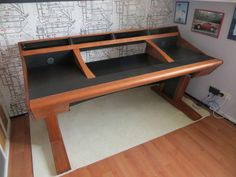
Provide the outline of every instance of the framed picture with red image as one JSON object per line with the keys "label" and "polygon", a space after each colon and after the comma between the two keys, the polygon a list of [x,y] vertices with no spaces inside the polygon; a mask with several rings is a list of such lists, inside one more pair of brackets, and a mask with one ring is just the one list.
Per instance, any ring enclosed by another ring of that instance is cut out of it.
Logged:
{"label": "framed picture with red image", "polygon": [[221,28],[224,17],[224,13],[222,12],[210,11],[208,10],[196,9],[194,15],[192,26],[192,31],[207,35],[213,37],[218,38],[220,33]]}

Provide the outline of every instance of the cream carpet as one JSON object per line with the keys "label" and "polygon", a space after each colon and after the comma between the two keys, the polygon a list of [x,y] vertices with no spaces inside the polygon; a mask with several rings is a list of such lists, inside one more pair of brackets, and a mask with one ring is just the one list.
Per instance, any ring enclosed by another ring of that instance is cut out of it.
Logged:
{"label": "cream carpet", "polygon": [[[97,98],[71,107],[71,111],[63,114],[59,115],[59,122],[69,159],[72,167],[72,171],[79,168],[103,159],[155,138],[163,135],[192,123],[192,122],[188,117],[168,103],[147,87],[141,87]],[[50,145],[44,121],[39,121],[31,120],[31,134],[33,159],[34,177],[45,177],[56,176]]]}

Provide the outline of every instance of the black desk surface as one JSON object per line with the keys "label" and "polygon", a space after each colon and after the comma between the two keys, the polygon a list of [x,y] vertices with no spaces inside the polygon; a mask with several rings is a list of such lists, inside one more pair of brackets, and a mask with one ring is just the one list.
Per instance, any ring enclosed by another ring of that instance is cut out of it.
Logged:
{"label": "black desk surface", "polygon": [[[42,57],[41,55],[25,57],[28,70],[29,92],[30,99],[33,99],[47,96],[72,90],[104,83],[144,74],[153,72],[185,65],[206,60],[211,59],[211,57],[205,55],[193,54],[192,52],[185,49],[181,49],[177,50],[173,48],[168,48],[170,49],[166,49],[169,55],[175,59],[175,62],[169,63],[162,63],[158,60],[146,54],[141,54],[112,59],[107,60],[88,63],[88,67],[93,71],[97,78],[92,79],[88,79],[82,74],[80,70],[77,66],[73,57],[70,53],[62,53],[63,58],[58,60],[53,64],[49,65],[43,60],[38,59]],[[41,63],[35,63],[36,60]],[[64,57],[68,57],[65,61]],[[34,60],[34,63],[31,62]]]}

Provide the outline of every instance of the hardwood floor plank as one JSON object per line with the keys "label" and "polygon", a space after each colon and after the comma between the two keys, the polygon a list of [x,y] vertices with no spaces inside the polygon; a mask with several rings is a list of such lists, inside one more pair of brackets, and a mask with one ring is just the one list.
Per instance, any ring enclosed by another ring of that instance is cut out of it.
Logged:
{"label": "hardwood floor plank", "polygon": [[22,116],[17,118],[16,118],[11,121],[11,127],[10,148],[10,153],[9,162],[8,177],[33,177],[32,155],[31,150],[30,130],[29,125],[29,120],[28,116]]}
{"label": "hardwood floor plank", "polygon": [[171,161],[172,159],[168,156],[164,154],[162,154],[162,152],[155,146],[154,142],[148,142],[144,144],[143,145],[147,152],[147,156],[149,159],[153,164],[157,164],[156,168],[159,168],[164,167],[171,163]]}
{"label": "hardwood floor plank", "polygon": [[178,133],[167,137],[169,140],[174,142],[175,146],[179,148],[179,152],[180,151],[185,154],[188,159],[193,163],[198,166],[198,168],[202,173],[208,177],[214,176],[215,177],[221,177],[225,176],[229,177],[229,176],[228,172],[224,169],[222,167],[212,156],[208,154],[204,148],[200,146],[198,142],[193,139],[182,130],[179,130]]}
{"label": "hardwood floor plank", "polygon": [[198,170],[196,166],[191,163],[191,161],[186,158],[184,154],[180,152],[177,148],[175,148],[174,144],[171,143],[173,142],[168,141],[168,139],[164,136],[157,139],[159,141],[155,141],[156,144],[162,148],[164,152],[169,153],[172,158],[172,163],[175,162],[175,164],[179,164],[181,166],[178,168],[185,172],[185,176],[187,176],[188,173],[188,176],[195,177],[205,177],[204,174],[203,174]]}
{"label": "hardwood floor plank", "polygon": [[94,166],[93,164],[88,166],[87,167],[88,171],[89,170],[91,174],[91,176],[96,177],[101,177],[101,174],[105,174],[110,171],[110,169],[106,163],[105,164],[103,159],[98,165]]}
{"label": "hardwood floor plank", "polygon": [[226,121],[218,120],[220,122],[216,124],[215,118],[210,118],[210,119],[206,121],[207,120],[203,120],[203,125],[205,125],[220,136],[222,139],[227,141],[236,148],[236,144],[234,143],[236,140],[236,135],[235,137],[236,132],[236,128],[234,128],[228,124],[227,125]]}
{"label": "hardwood floor plank", "polygon": [[137,170],[134,165],[130,163],[127,159],[127,158],[124,153],[120,153],[119,155],[114,157],[114,161],[115,159],[116,164],[122,173],[123,175],[121,176],[128,177],[141,177],[141,176],[137,171]]}
{"label": "hardwood floor plank", "polygon": [[219,139],[212,138],[212,137],[216,137],[216,132],[208,131],[208,132],[202,127],[194,126],[196,127],[187,128],[183,129],[186,133],[196,140],[201,146],[205,148],[205,149],[214,159],[220,163],[222,167],[228,169],[229,172],[230,170],[232,174],[236,174],[236,168],[231,165],[232,164],[236,164],[236,148],[231,147],[229,143],[228,145],[226,142]]}
{"label": "hardwood floor plank", "polygon": [[69,174],[68,174],[64,176],[71,177],[92,177],[90,172],[89,171],[86,167],[82,168],[81,168],[78,174],[78,172],[72,172]]}
{"label": "hardwood floor plank", "polygon": [[[204,132],[208,137],[219,144],[223,144],[224,148],[231,149],[232,152],[235,152],[236,150],[236,141],[233,141],[231,137],[229,136],[235,136],[236,132],[234,134],[228,135],[227,132],[226,132],[229,127],[227,125],[224,129],[220,130],[221,129],[216,127],[214,127],[214,125],[212,123],[210,124],[203,120],[201,124],[196,124],[195,127],[197,127],[199,130],[200,131]],[[220,128],[220,126],[221,126],[220,120],[218,123]],[[224,145],[227,144],[227,146]],[[209,121],[211,120],[210,118]]]}
{"label": "hardwood floor plank", "polygon": [[[121,171],[116,162],[114,159],[115,158],[109,158],[105,160],[105,162],[110,168],[113,174],[113,176],[118,177],[124,177],[124,173]],[[117,156],[116,154],[115,156]]]}
{"label": "hardwood floor plank", "polygon": [[116,177],[112,174],[114,173],[110,171],[102,175],[102,177]]}
{"label": "hardwood floor plank", "polygon": [[154,176],[152,177],[158,176],[158,173],[152,165],[149,160],[145,154],[143,150],[144,147],[141,145],[126,151],[125,154],[128,160],[135,168],[138,173],[142,176]]}

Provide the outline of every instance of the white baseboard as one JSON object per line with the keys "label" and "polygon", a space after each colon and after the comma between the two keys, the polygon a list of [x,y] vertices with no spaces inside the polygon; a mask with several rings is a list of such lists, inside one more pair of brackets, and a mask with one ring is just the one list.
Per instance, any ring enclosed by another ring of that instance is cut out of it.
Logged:
{"label": "white baseboard", "polygon": [[224,117],[230,121],[236,124],[236,118],[233,117],[224,113],[223,112]]}
{"label": "white baseboard", "polygon": [[[230,121],[236,124],[236,117],[233,117],[229,115],[222,111],[218,112],[215,113],[217,113],[225,118]],[[204,104],[204,103],[195,97],[190,94],[186,92],[186,93],[199,102],[199,103]]]}
{"label": "white baseboard", "polygon": [[218,112],[216,112],[222,116],[226,119],[236,124],[236,118],[233,117],[229,115],[222,111]]}

